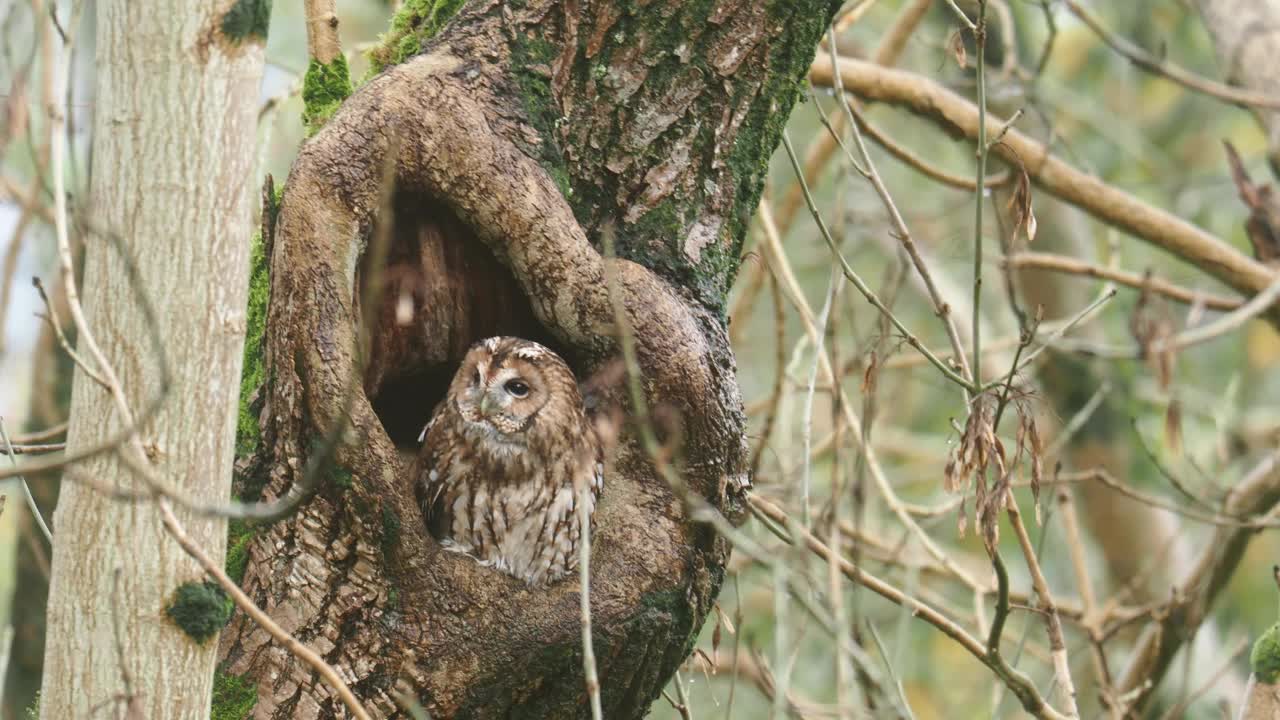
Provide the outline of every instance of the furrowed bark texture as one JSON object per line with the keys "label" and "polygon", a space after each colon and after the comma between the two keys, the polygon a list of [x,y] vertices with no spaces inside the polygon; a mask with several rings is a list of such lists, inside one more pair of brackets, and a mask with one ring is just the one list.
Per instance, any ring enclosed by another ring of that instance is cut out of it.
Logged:
{"label": "furrowed bark texture", "polygon": [[[323,490],[293,517],[252,534],[244,586],[282,626],[323,653],[376,715],[397,716],[396,691],[419,698],[432,717],[578,718],[589,714],[581,664],[577,581],[537,590],[441,548],[426,534],[401,454],[411,448],[469,342],[500,332],[544,339],[558,349],[584,379],[618,355],[611,281],[634,334],[644,393],[690,490],[730,516],[736,515],[745,468],[744,418],[721,309],[748,219],[758,199],[768,162],[833,7],[827,0],[598,3],[545,0],[523,3],[472,2],[414,57],[367,82],[302,149],[290,174],[272,243],[261,454],[245,464],[245,487],[275,498],[300,482],[306,462],[343,410],[357,361],[359,297],[370,277],[381,274],[388,292],[370,312],[370,363],[350,403],[349,424]],[[721,584],[729,546],[706,526],[696,523],[626,430],[608,474],[593,539],[591,595],[595,649],[607,718],[641,717],[686,655]],[[329,689],[257,628],[238,617],[223,638],[224,670],[257,686],[254,718],[337,717],[343,713]],[[379,274],[363,253],[388,236],[388,267]],[[414,300],[408,325],[391,322],[398,297]],[[605,259],[597,248],[606,231],[616,238],[620,260]],[[385,175],[394,175],[394,193],[382,191]]]}
{"label": "furrowed bark texture", "polygon": [[1258,682],[1256,675],[1251,675],[1244,696],[1237,720],[1274,720],[1280,716],[1280,689],[1275,684]]}
{"label": "furrowed bark texture", "polygon": [[[1199,10],[1204,23],[1212,38],[1223,74],[1228,81],[1258,92],[1280,97],[1280,77],[1274,71],[1274,60],[1280,53],[1280,3],[1252,0],[1197,0],[1194,4]],[[1258,116],[1268,135],[1268,154],[1273,173],[1280,179],[1280,112],[1259,110]]]}
{"label": "furrowed bark texture", "polygon": [[[82,298],[89,326],[120,377],[133,412],[140,413],[162,392],[160,366],[152,341],[163,344],[173,382],[162,408],[139,433],[156,468],[184,493],[207,502],[220,502],[229,495],[234,457],[234,420],[244,332],[252,167],[258,90],[264,62],[261,42],[230,43],[220,30],[222,15],[203,2],[98,2],[93,172],[84,220],[92,231],[86,244]],[[165,615],[179,584],[203,581],[203,571],[165,534],[154,506],[115,502],[88,488],[68,483],[62,490],[54,517],[53,573],[50,587],[41,717],[55,719],[116,715],[129,705],[140,717],[207,718],[217,643],[198,644]],[[68,443],[71,452],[106,441],[126,427],[107,392],[77,369],[73,384]],[[110,453],[80,466],[105,485],[141,489],[140,482]],[[183,516],[190,535],[217,557],[222,554],[225,522]],[[147,323],[139,295],[148,296],[156,314],[156,328]],[[137,277],[130,274],[125,257],[132,258]],[[123,678],[132,677],[132,699]]]}

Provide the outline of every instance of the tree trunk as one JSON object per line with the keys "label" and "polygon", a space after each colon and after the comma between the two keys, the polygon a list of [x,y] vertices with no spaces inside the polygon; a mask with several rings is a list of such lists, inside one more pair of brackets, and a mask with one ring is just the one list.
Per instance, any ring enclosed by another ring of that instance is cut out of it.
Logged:
{"label": "tree trunk", "polygon": [[[543,339],[561,352],[584,379],[618,356],[612,282],[633,334],[644,394],[691,496],[668,485],[627,427],[605,482],[591,557],[594,642],[606,718],[641,717],[689,650],[721,584],[729,545],[706,525],[691,521],[689,505],[700,501],[731,517],[739,516],[746,463],[744,423],[722,304],[769,161],[834,5],[828,0],[738,0],[632,3],[553,0],[471,2],[426,45],[455,3],[411,3],[376,62],[393,65],[359,89],[303,148],[289,176],[273,237],[260,452],[245,465],[244,494],[273,498],[304,491],[338,419],[347,427],[317,494],[290,518],[235,540],[249,555],[242,585],[283,627],[323,653],[376,715],[398,715],[397,692],[416,697],[433,717],[579,717],[587,714],[576,579],[538,591],[439,547],[426,533],[404,460],[469,342],[499,332]],[[238,617],[223,640],[227,674],[257,690],[254,718],[337,717],[343,713],[331,690],[251,622]],[[361,296],[374,274],[387,278],[388,297],[365,309],[373,320],[361,328]],[[401,293],[413,297],[416,314],[405,328],[384,320]],[[381,273],[363,253],[389,237],[389,266]],[[363,330],[372,351],[364,374],[356,350]],[[621,260],[601,256],[603,236],[614,237]]]}
{"label": "tree trunk", "polygon": [[[138,435],[155,468],[189,496],[216,503],[228,497],[234,456],[234,421],[245,322],[246,278],[257,97],[263,65],[262,32],[243,34],[209,3],[112,0],[97,4],[97,82],[90,204],[83,218],[92,231],[85,255],[83,299],[88,326],[119,375],[132,410],[138,414],[165,390],[156,344],[162,346],[172,380],[162,406]],[[85,487],[69,484],[63,489],[54,517],[54,547],[41,713],[43,718],[85,718],[130,707],[140,717],[207,718],[217,642],[198,643],[168,617],[180,584],[202,581],[203,572],[166,534],[151,503],[121,504]],[[67,449],[72,453],[110,439],[126,426],[108,394],[78,368],[73,387]],[[138,481],[111,452],[80,465],[90,475],[108,486],[136,488]],[[222,553],[225,522],[181,514],[191,536],[214,553]],[[145,297],[156,315],[151,326],[139,297]]]}

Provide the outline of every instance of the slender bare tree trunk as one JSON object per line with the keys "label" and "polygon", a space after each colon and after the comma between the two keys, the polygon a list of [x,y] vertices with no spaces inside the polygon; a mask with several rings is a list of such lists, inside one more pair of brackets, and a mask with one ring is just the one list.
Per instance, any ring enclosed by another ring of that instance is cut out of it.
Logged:
{"label": "slender bare tree trunk", "polygon": [[[115,369],[136,415],[162,391],[160,362],[151,339],[159,339],[172,374],[172,385],[159,412],[138,435],[154,466],[188,495],[212,501],[228,497],[231,479],[237,395],[245,321],[255,112],[263,63],[262,24],[228,23],[218,2],[108,0],[97,4],[97,80],[90,203],[82,219],[89,227],[82,294],[88,324]],[[198,643],[170,620],[166,611],[181,584],[202,581],[202,572],[163,531],[157,511],[150,503],[122,504],[81,486],[67,485],[57,505],[41,715],[49,719],[113,716],[127,703],[143,718],[207,718],[217,642]],[[81,370],[76,370],[67,445],[72,452],[104,441],[125,427],[108,394]],[[111,453],[82,465],[98,481],[128,489],[139,483]],[[201,518],[184,518],[190,535],[217,557],[224,551],[225,523]],[[147,323],[140,293],[155,307],[156,328]],[[257,2],[242,0],[232,12],[256,9]]]}

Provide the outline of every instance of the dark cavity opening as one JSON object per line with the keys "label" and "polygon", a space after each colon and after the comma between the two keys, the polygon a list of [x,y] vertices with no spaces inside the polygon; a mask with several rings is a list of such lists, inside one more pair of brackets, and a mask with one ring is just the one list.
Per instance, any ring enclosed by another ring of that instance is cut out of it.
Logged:
{"label": "dark cavity opening", "polygon": [[[443,205],[399,192],[393,200],[393,216],[381,297],[370,330],[370,347],[363,388],[390,439],[398,446],[417,449],[417,437],[445,394],[456,370],[469,347],[478,340],[497,335],[513,335],[537,341],[561,351],[535,318],[529,301],[510,272],[465,224]],[[358,273],[358,298],[369,275],[367,254]]]}

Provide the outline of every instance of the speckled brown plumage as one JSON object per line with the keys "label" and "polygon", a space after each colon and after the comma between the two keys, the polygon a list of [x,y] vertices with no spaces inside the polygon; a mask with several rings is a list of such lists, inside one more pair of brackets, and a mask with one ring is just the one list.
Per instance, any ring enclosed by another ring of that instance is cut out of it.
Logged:
{"label": "speckled brown plumage", "polygon": [[556,581],[576,567],[581,528],[577,511],[577,489],[586,486],[592,513],[603,484],[602,446],[586,414],[575,377],[562,358],[540,344],[510,336],[482,340],[469,350],[453,380],[446,396],[423,431],[424,442],[415,467],[418,497],[430,532],[449,549],[462,552],[537,587]]}

